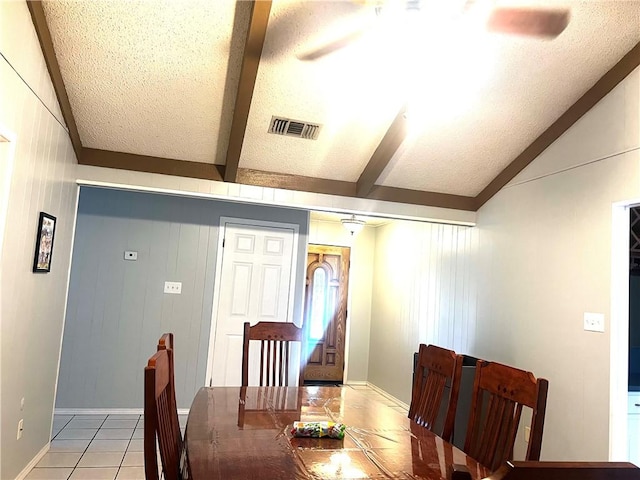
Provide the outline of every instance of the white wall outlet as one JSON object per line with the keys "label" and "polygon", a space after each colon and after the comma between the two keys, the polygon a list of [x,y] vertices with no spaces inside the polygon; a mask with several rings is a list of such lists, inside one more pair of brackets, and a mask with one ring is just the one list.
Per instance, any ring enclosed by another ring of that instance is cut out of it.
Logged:
{"label": "white wall outlet", "polygon": [[181,294],[182,283],[180,282],[165,282],[164,285],[164,293],[173,294]]}
{"label": "white wall outlet", "polygon": [[23,411],[24,409],[25,402],[25,398],[23,396],[20,403],[20,410]]}
{"label": "white wall outlet", "polygon": [[136,251],[125,251],[124,254],[124,259],[130,261],[136,261],[138,256],[138,252]]}
{"label": "white wall outlet", "polygon": [[17,438],[17,440],[21,439],[23,431],[24,425],[24,420],[22,419],[20,419],[18,423]]}
{"label": "white wall outlet", "polygon": [[584,312],[584,331],[604,332],[604,314],[596,313]]}
{"label": "white wall outlet", "polygon": [[525,426],[524,431],[524,441],[527,443],[529,443],[530,435],[530,430],[531,430],[529,426]]}

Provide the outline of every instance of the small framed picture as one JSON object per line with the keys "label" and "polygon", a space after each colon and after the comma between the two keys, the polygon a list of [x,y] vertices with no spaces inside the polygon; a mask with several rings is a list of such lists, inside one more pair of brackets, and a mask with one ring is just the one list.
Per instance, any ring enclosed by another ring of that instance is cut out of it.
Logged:
{"label": "small framed picture", "polygon": [[46,273],[50,271],[56,222],[56,217],[55,217],[44,212],[40,212],[39,222],[37,232],[36,244],[33,267],[33,273]]}

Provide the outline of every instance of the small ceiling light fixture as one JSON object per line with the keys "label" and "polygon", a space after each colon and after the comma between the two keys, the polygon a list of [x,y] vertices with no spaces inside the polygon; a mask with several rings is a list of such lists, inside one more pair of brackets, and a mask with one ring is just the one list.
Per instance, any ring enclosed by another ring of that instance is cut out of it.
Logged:
{"label": "small ceiling light fixture", "polygon": [[365,220],[360,220],[355,217],[355,214],[350,217],[342,220],[341,221],[343,225],[351,234],[353,236],[360,232],[364,228],[365,224]]}

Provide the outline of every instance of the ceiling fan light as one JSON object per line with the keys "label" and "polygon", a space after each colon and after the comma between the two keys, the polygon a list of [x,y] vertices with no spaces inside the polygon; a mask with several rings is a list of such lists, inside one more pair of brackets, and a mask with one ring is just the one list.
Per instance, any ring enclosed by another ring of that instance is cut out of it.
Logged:
{"label": "ceiling fan light", "polygon": [[350,217],[342,220],[341,221],[343,225],[351,234],[353,236],[360,232],[364,227],[366,223],[364,220],[360,220],[355,217],[355,214]]}

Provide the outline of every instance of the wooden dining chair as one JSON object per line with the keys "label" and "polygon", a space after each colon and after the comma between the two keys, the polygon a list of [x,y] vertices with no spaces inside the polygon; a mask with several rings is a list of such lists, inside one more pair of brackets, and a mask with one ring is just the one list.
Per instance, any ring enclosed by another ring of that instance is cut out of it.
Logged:
{"label": "wooden dining chair", "polygon": [[464,449],[467,454],[491,470],[495,470],[507,460],[512,460],[514,446],[523,406],[533,409],[528,446],[525,460],[539,460],[542,441],[548,386],[548,381],[542,378],[536,379],[532,373],[495,362],[480,360],[477,363],[471,405],[471,410]]}
{"label": "wooden dining chair", "polygon": [[[171,412],[175,412],[175,415],[171,414],[171,421],[174,423],[173,428],[177,430],[181,434],[179,419],[177,412],[177,405],[175,383],[175,359],[174,340],[174,336],[172,332],[168,332],[163,334],[158,341],[157,351],[164,350],[170,350],[169,362],[170,380],[171,386],[169,398]],[[182,442],[182,435],[181,440]]]}
{"label": "wooden dining chair", "polygon": [[[433,431],[435,427],[441,410],[445,410],[444,424],[441,432],[435,432],[449,442],[453,433],[462,367],[462,356],[457,354],[453,351],[436,346],[421,344],[419,348],[417,364],[415,368],[411,402],[408,416],[416,423]],[[444,395],[447,389],[449,394]]]}
{"label": "wooden dining chair", "polygon": [[[169,332],[162,335],[158,341],[157,351],[164,350],[171,350],[170,361],[170,376],[172,396],[171,400],[172,402],[172,410],[174,407],[177,413],[177,405],[175,393],[175,360],[174,339],[174,334]],[[176,419],[179,425],[179,421],[176,414]]]}
{"label": "wooden dining chair", "polygon": [[149,360],[145,372],[144,395],[144,456],[145,476],[146,480],[159,480],[157,463],[156,440],[160,454],[164,480],[182,480],[189,478],[188,465],[184,456],[182,437],[177,419],[177,412],[171,378],[173,361],[173,352],[171,348],[164,348],[157,351]]}
{"label": "wooden dining chair", "polygon": [[244,322],[242,369],[242,386],[248,386],[249,374],[249,346],[251,341],[260,341],[260,359],[259,386],[289,386],[289,377],[292,342],[300,342],[299,386],[303,386],[304,354],[302,329],[290,322],[259,322],[252,327],[249,322]]}
{"label": "wooden dining chair", "polygon": [[[636,480],[640,478],[640,468],[629,462],[550,462],[528,461],[508,461],[488,476],[481,480],[536,480],[540,479],[549,480]],[[447,472],[447,480],[471,480],[478,476],[472,476],[471,471],[464,465],[451,465]]]}
{"label": "wooden dining chair", "polygon": [[174,337],[173,333],[169,332],[170,333],[164,333],[160,338],[158,341],[157,350],[166,349],[168,348],[173,350],[174,348]]}

